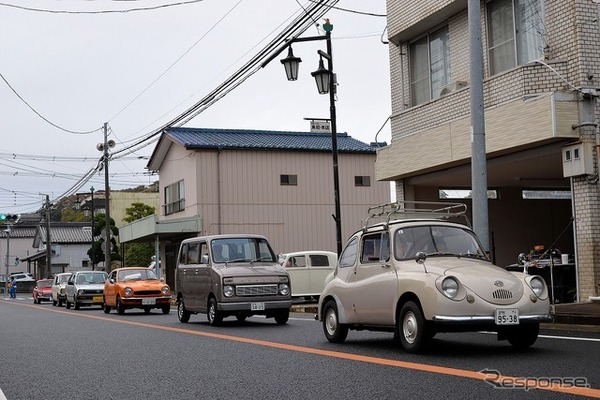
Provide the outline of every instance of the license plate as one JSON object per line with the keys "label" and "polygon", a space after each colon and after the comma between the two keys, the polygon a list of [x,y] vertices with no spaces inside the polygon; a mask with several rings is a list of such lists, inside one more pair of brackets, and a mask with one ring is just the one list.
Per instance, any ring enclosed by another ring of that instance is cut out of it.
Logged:
{"label": "license plate", "polygon": [[251,311],[258,311],[265,310],[265,303],[263,302],[252,302],[251,305]]}
{"label": "license plate", "polygon": [[92,297],[92,302],[95,303],[102,303],[103,301],[103,297],[101,296],[96,296]]}
{"label": "license plate", "polygon": [[156,299],[154,298],[143,298],[142,301],[142,305],[155,305],[156,303]]}
{"label": "license plate", "polygon": [[496,325],[514,325],[519,324],[519,316],[518,309],[497,309],[495,312],[495,321]]}

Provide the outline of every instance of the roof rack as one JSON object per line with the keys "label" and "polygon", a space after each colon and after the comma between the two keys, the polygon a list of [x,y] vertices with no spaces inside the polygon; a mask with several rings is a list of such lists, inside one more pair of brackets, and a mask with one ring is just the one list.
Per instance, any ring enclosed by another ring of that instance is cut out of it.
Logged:
{"label": "roof rack", "polygon": [[[404,219],[449,219],[455,217],[460,217],[464,218],[469,226],[471,225],[466,214],[467,206],[462,203],[434,202],[417,201],[397,201],[399,202],[388,203],[368,208],[368,216],[362,229],[366,229],[376,223],[384,222],[386,227],[390,224],[390,220]],[[373,218],[378,220],[372,223]]]}

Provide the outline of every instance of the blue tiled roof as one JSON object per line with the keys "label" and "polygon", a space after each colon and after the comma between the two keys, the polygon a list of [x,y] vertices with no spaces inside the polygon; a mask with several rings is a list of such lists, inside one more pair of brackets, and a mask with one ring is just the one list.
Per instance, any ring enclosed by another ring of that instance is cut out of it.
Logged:
{"label": "blue tiled roof", "polygon": [[[331,134],[327,133],[298,132],[232,129],[191,128],[167,128],[164,133],[171,139],[189,149],[200,148],[256,149],[268,150],[332,151]],[[352,138],[346,133],[337,133],[337,140],[338,152],[355,153],[375,153],[375,147]]]}

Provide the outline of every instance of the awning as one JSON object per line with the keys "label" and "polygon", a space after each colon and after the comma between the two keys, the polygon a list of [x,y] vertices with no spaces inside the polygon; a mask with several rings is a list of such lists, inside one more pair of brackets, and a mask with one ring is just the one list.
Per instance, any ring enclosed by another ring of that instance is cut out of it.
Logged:
{"label": "awning", "polygon": [[158,221],[158,215],[154,214],[135,221],[119,228],[119,243],[149,242],[154,241],[157,234],[160,239],[164,239],[182,236],[188,237],[201,231],[202,219],[197,216],[189,218],[177,219],[173,219],[162,221]]}

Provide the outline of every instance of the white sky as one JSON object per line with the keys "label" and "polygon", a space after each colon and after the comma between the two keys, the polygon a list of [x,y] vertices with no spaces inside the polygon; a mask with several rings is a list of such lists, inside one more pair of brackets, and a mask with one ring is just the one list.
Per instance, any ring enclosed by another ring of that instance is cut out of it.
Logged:
{"label": "white sky", "polygon": [[[308,0],[206,0],[196,3],[152,10],[122,13],[72,14],[30,11],[7,6],[12,5],[49,10],[90,11],[128,9],[176,3],[186,0],[0,0],[0,73],[22,99],[51,123],[72,131],[92,131],[107,122],[113,133],[108,137],[117,143],[115,150],[161,126],[189,108],[230,76],[285,26]],[[101,154],[95,146],[104,139],[101,130],[85,135],[69,133],[52,126],[37,115],[0,78],[0,212],[28,212],[38,210],[47,194],[53,199],[66,192],[95,165]],[[333,58],[339,86],[336,106],[338,130],[366,143],[372,142],[390,114],[390,95],[388,46],[384,45],[386,18],[331,9],[326,15],[333,25]],[[279,59],[287,56],[285,52],[225,97],[184,126],[196,127],[309,131],[308,117],[329,118],[329,96],[318,94],[311,73],[318,67],[317,49],[325,50],[325,41],[294,44],[294,54],[302,59],[298,82],[288,82]],[[134,160],[135,156],[149,157],[154,147],[153,143],[129,158],[112,161],[109,168],[112,191],[147,184],[159,178],[147,175],[146,160]],[[379,15],[385,15],[385,0],[340,0],[336,7]],[[102,173],[94,176],[80,191],[105,188]],[[389,121],[376,139],[390,143]],[[303,36],[313,36],[321,33],[311,27]],[[75,161],[64,161],[65,157],[82,158]]]}

